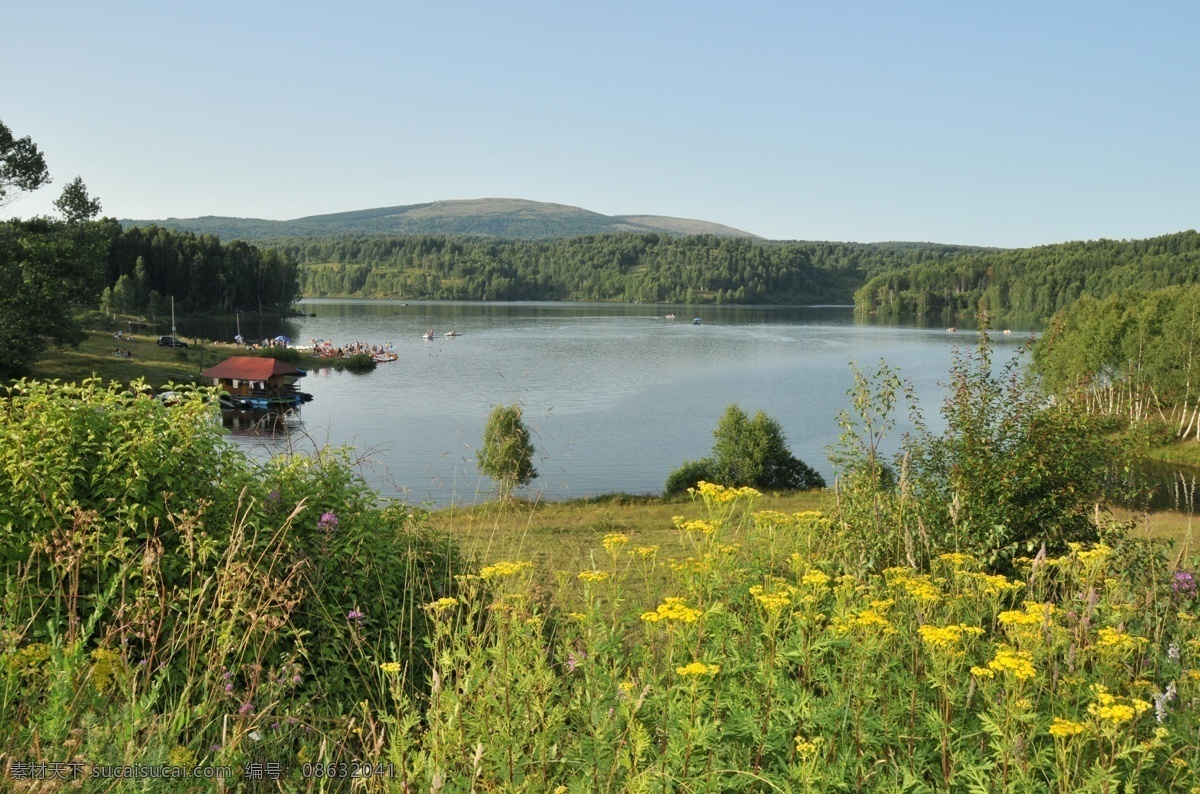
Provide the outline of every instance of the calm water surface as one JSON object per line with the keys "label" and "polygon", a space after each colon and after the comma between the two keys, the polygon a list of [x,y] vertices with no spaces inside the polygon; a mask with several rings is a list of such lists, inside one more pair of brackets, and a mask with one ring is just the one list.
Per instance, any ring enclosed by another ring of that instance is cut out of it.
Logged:
{"label": "calm water surface", "polygon": [[[976,341],[972,332],[948,333],[944,328],[860,324],[847,307],[673,307],[605,304],[421,302],[309,300],[300,307],[316,316],[241,330],[266,336],[282,331],[301,345],[311,339],[392,344],[400,358],[365,375],[314,369],[300,386],[315,395],[287,437],[236,436],[254,454],[281,450],[289,444],[351,445],[377,464],[366,474],[383,493],[441,505],[485,499],[492,485],[479,475],[473,460],[489,410],[498,403],[520,402],[535,439],[539,476],[530,490],[554,499],[613,492],[658,493],[672,468],[709,453],[717,420],[728,404],[736,402],[750,413],[762,409],[781,423],[794,454],[833,479],[824,449],[839,436],[836,420],[852,381],[850,361],[872,370],[883,357],[914,384],[927,418],[935,429],[953,349]],[[1020,331],[996,338],[999,359],[1013,355],[1030,334]],[[438,334],[431,342],[420,337],[430,327]],[[221,327],[210,332],[231,337],[235,331]],[[451,329],[462,336],[443,337]]]}

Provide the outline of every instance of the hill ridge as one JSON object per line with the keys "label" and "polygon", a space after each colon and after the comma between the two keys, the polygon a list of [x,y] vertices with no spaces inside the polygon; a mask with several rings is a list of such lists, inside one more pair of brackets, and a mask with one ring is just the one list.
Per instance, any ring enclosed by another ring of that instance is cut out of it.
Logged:
{"label": "hill ridge", "polygon": [[289,220],[277,220],[208,215],[191,218],[141,219],[120,219],[123,226],[158,226],[204,234],[215,234],[223,239],[261,240],[278,237],[307,237],[353,233],[467,235],[529,240],[573,237],[594,234],[629,232],[655,232],[675,235],[712,234],[716,236],[764,239],[755,234],[714,222],[669,216],[631,214],[610,216],[575,206],[523,199],[493,198],[454,199],[305,216]]}

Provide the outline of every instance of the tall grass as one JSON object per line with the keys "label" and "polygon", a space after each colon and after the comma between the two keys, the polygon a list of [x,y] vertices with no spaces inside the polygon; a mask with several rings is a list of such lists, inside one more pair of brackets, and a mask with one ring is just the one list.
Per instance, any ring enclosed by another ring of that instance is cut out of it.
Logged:
{"label": "tall grass", "polygon": [[[691,553],[670,558],[625,532],[605,536],[593,567],[553,578],[525,562],[498,562],[462,579],[460,594],[429,603],[436,661],[424,692],[415,698],[393,682],[386,758],[410,791],[807,791],[830,790],[1047,791],[1187,790],[1198,783],[1193,765],[1200,754],[1200,636],[1191,574],[1171,571],[1158,546],[1107,531],[1105,544],[1074,546],[1062,557],[1020,558],[1018,576],[989,575],[966,553],[939,554],[928,571],[899,566],[872,573],[858,567],[859,554],[824,514],[754,510],[754,492],[701,485],[696,517],[675,519],[676,532]],[[628,583],[661,570],[667,584],[649,592]]]}

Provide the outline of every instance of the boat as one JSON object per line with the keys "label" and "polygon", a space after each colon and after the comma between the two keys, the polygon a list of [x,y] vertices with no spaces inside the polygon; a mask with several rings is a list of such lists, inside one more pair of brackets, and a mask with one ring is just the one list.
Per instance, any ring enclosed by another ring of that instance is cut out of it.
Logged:
{"label": "boat", "polygon": [[444,334],[445,337],[455,337],[460,336],[460,333],[455,330],[450,331]]}
{"label": "boat", "polygon": [[430,329],[421,336],[426,340],[432,340],[435,334],[433,329]]}
{"label": "boat", "polygon": [[386,363],[398,360],[398,354],[394,353],[376,353],[371,357],[378,363]]}
{"label": "boat", "polygon": [[693,324],[696,325],[701,325],[703,320],[699,317],[695,317],[693,320]]}
{"label": "boat", "polygon": [[665,319],[669,320],[673,320],[676,319],[676,315],[674,313],[670,313],[670,314],[665,315]]}

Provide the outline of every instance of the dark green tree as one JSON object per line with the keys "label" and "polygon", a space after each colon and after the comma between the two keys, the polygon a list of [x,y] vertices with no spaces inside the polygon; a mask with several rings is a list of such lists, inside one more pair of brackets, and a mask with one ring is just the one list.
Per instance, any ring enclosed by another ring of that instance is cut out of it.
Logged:
{"label": "dark green tree", "polygon": [[[66,216],[62,221],[41,217],[24,221],[17,219],[0,223],[0,380],[21,376],[30,362],[50,345],[78,344],[85,336],[72,310],[79,304],[95,304],[102,287],[102,268],[111,241],[120,228],[112,221],[91,221],[100,209],[99,202],[90,198],[80,178],[66,187],[56,205]],[[28,137],[16,141],[7,127],[0,122],[0,204],[13,188],[20,191],[34,190],[49,181],[43,157]]]}
{"label": "dark green tree", "polygon": [[498,405],[492,410],[485,428],[483,444],[476,457],[481,471],[496,482],[502,499],[510,498],[514,490],[533,481],[538,475],[533,463],[534,448],[529,432],[523,421],[521,407],[514,405]]}
{"label": "dark green tree", "polygon": [[77,177],[65,187],[60,197],[54,203],[66,222],[70,224],[93,220],[101,211],[101,206],[99,200],[90,197],[81,177]]}
{"label": "dark green tree", "polygon": [[16,196],[9,196],[9,190],[24,192],[32,191],[51,181],[44,157],[28,135],[17,140],[9,128],[0,120],[0,206],[4,206]]}
{"label": "dark green tree", "polygon": [[751,418],[736,403],[728,406],[714,432],[714,446],[710,457],[686,463],[668,478],[665,491],[672,493],[694,486],[697,478],[731,487],[750,486],[766,490],[805,490],[825,487],[825,482],[820,474],[792,454],[786,443],[786,437],[779,422],[760,410]]}

